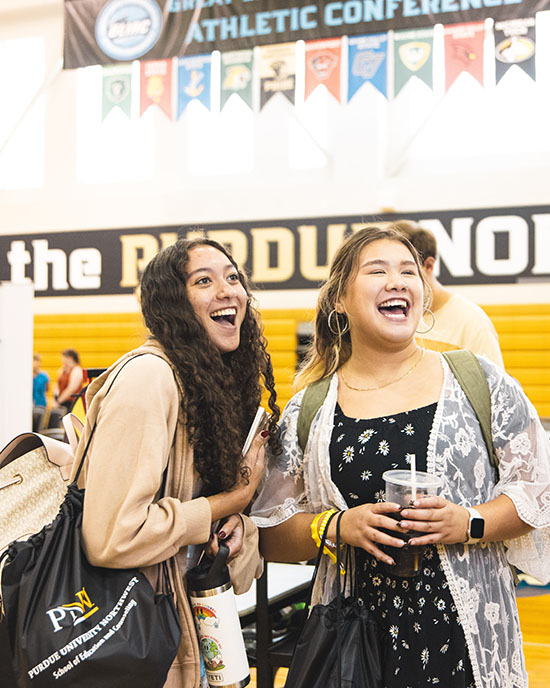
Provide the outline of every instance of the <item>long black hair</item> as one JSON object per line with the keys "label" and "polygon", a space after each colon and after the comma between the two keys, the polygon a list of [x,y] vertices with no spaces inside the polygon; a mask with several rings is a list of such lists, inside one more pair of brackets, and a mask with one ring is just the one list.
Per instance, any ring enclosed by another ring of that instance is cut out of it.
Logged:
{"label": "long black hair", "polygon": [[[262,332],[259,314],[252,304],[252,297],[247,278],[224,247],[213,240],[200,238],[193,240],[181,239],[160,251],[146,266],[140,281],[140,302],[145,324],[154,338],[159,342],[178,373],[184,392],[181,403],[190,442],[193,446],[195,467],[202,481],[204,494],[208,495],[233,488],[241,474],[246,479],[246,471],[242,465],[241,449],[257,409],[261,402],[263,388],[268,392],[267,404],[271,412],[270,445],[278,452],[278,436],[277,423],[280,413],[276,401],[272,364]],[[222,354],[212,342],[196,315],[187,295],[186,272],[190,251],[199,246],[211,246],[223,253],[233,265],[248,296],[248,303],[241,327],[239,348],[232,352]]]}

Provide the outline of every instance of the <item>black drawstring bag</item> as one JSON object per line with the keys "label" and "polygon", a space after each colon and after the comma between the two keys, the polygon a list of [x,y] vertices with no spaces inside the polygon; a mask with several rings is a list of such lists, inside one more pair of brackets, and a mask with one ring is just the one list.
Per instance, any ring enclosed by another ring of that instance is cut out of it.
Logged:
{"label": "black drawstring bag", "polygon": [[53,522],[25,541],[14,541],[3,554],[0,562],[2,607],[12,656],[12,662],[18,688],[162,688],[180,643],[181,629],[166,566],[163,562],[163,593],[156,593],[144,574],[135,569],[110,569],[91,566],[81,547],[81,533],[84,491],[77,488],[77,480],[96,426],[93,426],[75,480],[69,487],[59,513]]}
{"label": "black drawstring bag", "polygon": [[[345,560],[346,575],[351,575],[351,595],[345,598],[340,581],[342,563],[340,555],[340,512],[337,519],[337,596],[328,605],[318,604],[312,608],[298,639],[293,655],[284,688],[384,688],[382,676],[382,665],[384,641],[378,624],[358,597],[356,575],[351,574],[352,561],[349,546]],[[309,595],[309,605],[325,543],[328,526],[327,522],[319,549]]]}

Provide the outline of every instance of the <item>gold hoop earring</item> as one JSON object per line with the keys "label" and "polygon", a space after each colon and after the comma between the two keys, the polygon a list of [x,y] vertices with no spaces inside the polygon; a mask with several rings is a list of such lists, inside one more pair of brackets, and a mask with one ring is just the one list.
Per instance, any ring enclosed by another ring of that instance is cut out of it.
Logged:
{"label": "gold hoop earring", "polygon": [[[334,308],[328,315],[327,322],[327,326],[331,333],[340,338],[349,331],[349,320],[346,319],[346,322],[343,329],[340,329],[340,322],[338,316],[343,314],[338,313]],[[335,331],[331,325],[331,317],[336,314],[337,331]]]}
{"label": "gold hoop earring", "polygon": [[424,318],[424,315],[426,312],[430,314],[432,318],[432,322],[430,328],[429,326],[427,330],[423,331],[416,330],[416,334],[424,335],[428,333],[434,328],[436,319],[434,314],[429,308],[425,308],[424,311],[422,318]]}

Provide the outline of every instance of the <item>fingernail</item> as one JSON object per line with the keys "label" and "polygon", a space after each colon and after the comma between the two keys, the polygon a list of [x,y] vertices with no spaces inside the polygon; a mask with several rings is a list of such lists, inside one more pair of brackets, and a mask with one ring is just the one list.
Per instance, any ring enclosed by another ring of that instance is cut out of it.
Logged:
{"label": "fingernail", "polygon": [[386,563],[393,566],[394,564],[395,566],[395,563],[393,559],[386,559]]}
{"label": "fingernail", "polygon": [[219,534],[218,533],[220,539],[225,539],[227,536],[225,532],[224,531],[220,531]]}
{"label": "fingernail", "polygon": [[409,529],[410,525],[405,521],[401,521],[400,523],[399,521],[399,526],[404,529]]}
{"label": "fingernail", "polygon": [[270,433],[269,434],[269,430],[264,430],[260,433],[263,438],[264,438],[268,437]]}

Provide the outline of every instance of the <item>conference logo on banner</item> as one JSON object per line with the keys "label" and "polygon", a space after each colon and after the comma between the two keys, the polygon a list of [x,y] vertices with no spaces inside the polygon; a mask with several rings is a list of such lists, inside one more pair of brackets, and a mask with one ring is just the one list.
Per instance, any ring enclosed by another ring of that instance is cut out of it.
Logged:
{"label": "conference logo on banner", "polygon": [[525,71],[535,81],[535,54],[536,50],[535,35],[535,17],[526,18],[495,22],[494,29],[496,65],[496,80],[497,84],[512,65],[516,65]]}
{"label": "conference logo on banner", "polygon": [[284,95],[291,103],[295,103],[296,61],[296,43],[291,43],[260,47],[259,52],[260,99],[260,110],[277,93]]}
{"label": "conference logo on banner", "polygon": [[348,38],[348,103],[362,85],[368,82],[372,84],[383,96],[387,97],[387,62],[388,36],[384,33]]}
{"label": "conference logo on banner", "polygon": [[433,28],[427,28],[413,31],[399,31],[394,33],[394,97],[398,94],[410,79],[415,76],[425,83],[429,88],[433,88]]}
{"label": "conference logo on banner", "polygon": [[140,117],[147,110],[149,106],[154,105],[158,107],[172,120],[172,59],[160,60],[140,62]]}
{"label": "conference logo on banner", "polygon": [[483,47],[485,35],[485,29],[484,22],[476,22],[474,23],[460,24],[444,27],[445,61],[445,91],[447,92],[462,72],[469,72],[483,87]]}
{"label": "conference logo on banner", "polygon": [[220,109],[222,109],[233,93],[239,95],[250,108],[252,107],[253,50],[245,50],[233,51],[221,54],[220,102]]}
{"label": "conference logo on banner", "polygon": [[341,38],[306,42],[305,47],[305,98],[306,100],[317,86],[324,85],[337,101],[341,103],[341,78],[340,74],[341,58]]}
{"label": "conference logo on banner", "polygon": [[106,55],[118,61],[125,61],[137,59],[150,51],[159,39],[163,24],[163,19],[161,9],[155,0],[134,0],[130,3],[126,0],[111,0],[104,4],[97,17],[95,24],[95,38],[98,46]]}
{"label": "conference logo on banner", "polygon": [[120,65],[103,67],[102,72],[102,120],[105,120],[107,116],[115,107],[119,107],[125,115],[129,118],[131,117],[131,101],[132,65]]}
{"label": "conference logo on banner", "polygon": [[179,119],[189,103],[193,100],[199,100],[209,111],[211,102],[211,54],[197,56],[178,58],[178,99],[177,118]]}

